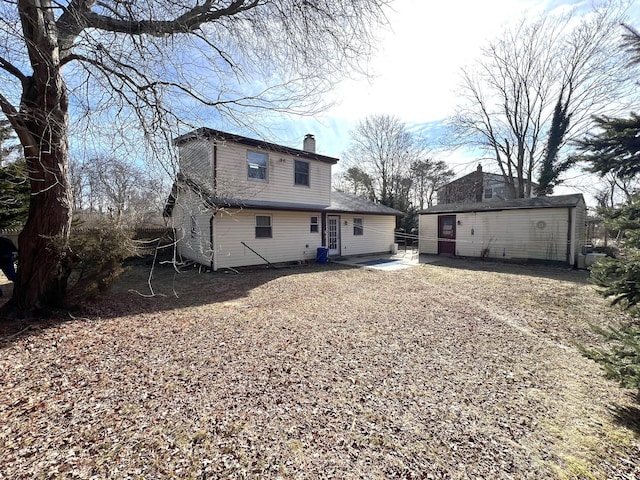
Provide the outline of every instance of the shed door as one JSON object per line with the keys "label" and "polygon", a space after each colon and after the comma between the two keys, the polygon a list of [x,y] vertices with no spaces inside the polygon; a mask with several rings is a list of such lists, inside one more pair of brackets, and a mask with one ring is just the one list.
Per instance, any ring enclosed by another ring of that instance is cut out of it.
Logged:
{"label": "shed door", "polygon": [[438,254],[444,254],[455,255],[456,251],[455,239],[456,239],[456,215],[442,215],[438,217]]}

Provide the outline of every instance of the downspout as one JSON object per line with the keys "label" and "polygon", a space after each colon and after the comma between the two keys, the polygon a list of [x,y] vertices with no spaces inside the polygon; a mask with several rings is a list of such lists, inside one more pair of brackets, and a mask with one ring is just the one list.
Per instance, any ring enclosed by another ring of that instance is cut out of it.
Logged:
{"label": "downspout", "polygon": [[567,240],[567,253],[566,251],[567,262],[569,265],[574,266],[574,262],[571,257],[572,243],[572,208],[570,207],[567,209],[568,213]]}
{"label": "downspout", "polygon": [[326,248],[327,244],[326,234],[327,222],[327,216],[326,212],[322,212],[321,217],[321,246]]}
{"label": "downspout", "polygon": [[217,146],[214,142],[213,151],[212,172],[213,182],[214,194],[217,194],[217,166],[218,168],[217,161]]}
{"label": "downspout", "polygon": [[[214,226],[215,210],[213,210],[212,215],[210,219],[210,240],[211,256],[210,267],[213,271],[217,271],[216,258],[215,254],[214,233]],[[217,162],[217,145],[214,141],[213,149],[212,170],[212,177],[213,191],[214,195],[217,195],[217,169],[218,167]]]}
{"label": "downspout", "polygon": [[217,271],[217,268],[215,264],[215,260],[214,239],[214,222],[215,212],[213,212],[209,222],[210,224],[210,239],[209,237],[211,253],[210,267],[213,271]]}

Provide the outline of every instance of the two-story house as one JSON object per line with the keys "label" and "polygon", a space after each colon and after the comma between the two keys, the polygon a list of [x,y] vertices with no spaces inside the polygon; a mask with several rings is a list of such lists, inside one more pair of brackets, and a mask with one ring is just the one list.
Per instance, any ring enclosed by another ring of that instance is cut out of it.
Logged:
{"label": "two-story house", "polygon": [[[439,205],[446,204],[463,204],[487,202],[497,202],[507,200],[511,200],[515,198],[503,176],[498,174],[483,172],[481,164],[479,164],[476,171],[470,173],[444,185],[437,190],[437,202]],[[534,198],[533,192],[534,188],[531,188],[531,195],[527,198]],[[514,179],[514,185],[518,185],[517,179]],[[525,192],[527,186],[525,179]],[[536,186],[532,182],[532,187]]]}
{"label": "two-story house", "polygon": [[169,217],[176,234],[177,252],[182,258],[218,269],[262,264],[314,260],[321,252],[330,255],[350,255],[387,252],[393,247],[396,218],[403,213],[350,194],[331,191],[331,169],[339,159],[316,153],[314,135],[306,135],[301,150],[207,128],[201,128],[173,140],[179,151],[180,170],[165,210],[165,216]]}

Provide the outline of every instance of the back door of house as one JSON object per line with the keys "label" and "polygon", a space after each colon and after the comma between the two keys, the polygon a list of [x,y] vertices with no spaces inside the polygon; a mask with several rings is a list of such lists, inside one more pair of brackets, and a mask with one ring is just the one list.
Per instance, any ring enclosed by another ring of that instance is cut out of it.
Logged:
{"label": "back door of house", "polygon": [[456,215],[440,215],[438,218],[438,254],[446,254],[455,255],[456,251]]}
{"label": "back door of house", "polygon": [[340,255],[340,217],[333,215],[327,215],[327,237],[328,255]]}

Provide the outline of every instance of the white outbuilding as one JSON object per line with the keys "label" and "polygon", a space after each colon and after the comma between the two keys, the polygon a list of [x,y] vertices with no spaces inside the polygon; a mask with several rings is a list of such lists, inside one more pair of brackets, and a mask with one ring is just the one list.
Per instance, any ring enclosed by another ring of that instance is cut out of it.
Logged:
{"label": "white outbuilding", "polygon": [[520,199],[481,203],[436,205],[420,212],[419,221],[419,253],[522,261],[531,260],[562,263],[573,266],[578,266],[578,259],[586,239],[586,206],[582,194]]}

